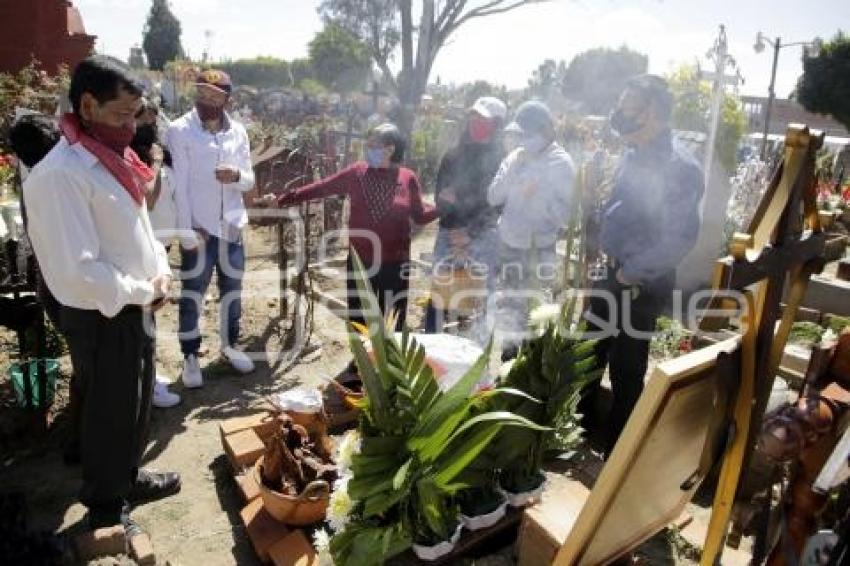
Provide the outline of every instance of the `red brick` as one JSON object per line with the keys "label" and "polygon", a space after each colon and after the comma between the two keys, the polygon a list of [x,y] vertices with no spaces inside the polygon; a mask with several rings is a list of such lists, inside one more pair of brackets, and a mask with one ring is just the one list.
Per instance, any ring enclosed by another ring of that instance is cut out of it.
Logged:
{"label": "red brick", "polygon": [[236,476],[236,481],[239,492],[244,502],[247,503],[252,501],[260,496],[260,492],[252,470],[248,470],[243,473]]}
{"label": "red brick", "polygon": [[291,533],[283,539],[274,544],[269,550],[270,557],[275,566],[318,566],[319,562],[315,551],[302,530],[299,529]]}
{"label": "red brick", "polygon": [[219,426],[221,436],[223,442],[226,436],[242,431],[250,429],[254,430],[263,441],[269,438],[274,431],[276,425],[274,417],[268,411],[241,417],[235,417],[221,422]]}
{"label": "red brick", "polygon": [[123,526],[119,524],[111,527],[101,528],[94,531],[88,531],[80,534],[74,540],[77,553],[79,558],[83,561],[88,561],[95,558],[103,556],[114,556],[125,552],[125,539]]}
{"label": "red brick", "polygon": [[269,515],[264,508],[262,500],[258,498],[247,504],[240,513],[244,525],[257,555],[264,562],[270,562],[269,549],[276,543],[285,537],[290,531],[286,526]]}
{"label": "red brick", "polygon": [[152,544],[149,535],[142,533],[131,538],[129,542],[131,556],[139,566],[155,566],[156,560]]}
{"label": "red brick", "polygon": [[239,472],[246,468],[253,466],[257,459],[263,454],[265,447],[261,439],[253,429],[248,429],[227,435],[224,439],[224,448],[234,470]]}

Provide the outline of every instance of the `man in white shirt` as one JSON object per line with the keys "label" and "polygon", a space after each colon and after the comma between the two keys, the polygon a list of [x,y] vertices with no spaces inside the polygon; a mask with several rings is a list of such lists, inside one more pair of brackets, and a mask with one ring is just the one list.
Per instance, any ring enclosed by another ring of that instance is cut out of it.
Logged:
{"label": "man in white shirt", "polygon": [[177,473],[158,474],[139,469],[140,458],[145,450],[153,384],[153,359],[154,337],[150,314],[162,305],[172,279],[164,249],[154,236],[144,202],[144,183],[152,178],[150,171],[128,147],[135,130],[135,116],[140,103],[141,88],[125,71],[104,57],[92,57],[80,63],[73,74],[69,95],[74,114],[65,114],[59,124],[64,137],[31,172],[24,184],[24,198],[28,214],[28,233],[48,287],[61,305],[59,319],[69,347],[77,380],[83,389],[80,438],[83,483],[80,499],[89,509],[88,522],[93,529],[123,523],[128,539],[141,532],[129,517],[129,502],[171,495],[181,487]]}
{"label": "man in white shirt", "polygon": [[238,338],[241,313],[241,291],[245,260],[241,231],[247,222],[247,214],[241,196],[255,185],[248,136],[243,126],[231,118],[225,110],[232,88],[230,79],[225,72],[209,69],[198,76],[195,108],[171,124],[166,140],[173,160],[177,214],[177,227],[180,232],[183,284],[179,307],[179,327],[182,351],[185,359],[182,377],[185,387],[200,387],[203,383],[198,357],[201,340],[198,321],[203,299],[215,268],[221,298],[220,327],[222,354],[238,372],[248,373],[254,370],[254,363],[246,354],[235,348]]}
{"label": "man in white shirt", "polygon": [[[548,108],[539,101],[528,101],[518,107],[514,120],[505,130],[518,134],[519,147],[505,157],[488,190],[488,201],[491,206],[502,207],[498,228],[501,243],[500,262],[500,275],[504,291],[511,330],[521,332],[526,328],[528,313],[528,300],[536,290],[548,290],[554,283],[557,270],[556,240],[568,222],[572,199],[575,171],[571,157],[555,140],[554,120]],[[507,340],[514,347],[507,347],[502,358],[509,359],[516,351],[516,340]]]}

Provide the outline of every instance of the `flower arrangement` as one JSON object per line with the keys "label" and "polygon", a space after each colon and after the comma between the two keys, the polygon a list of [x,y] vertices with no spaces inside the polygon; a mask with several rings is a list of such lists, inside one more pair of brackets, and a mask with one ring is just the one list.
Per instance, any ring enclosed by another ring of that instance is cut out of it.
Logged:
{"label": "flower arrangement", "polygon": [[[595,341],[583,338],[583,325],[575,324],[576,298],[572,297],[562,305],[541,305],[530,313],[530,325],[537,335],[522,345],[518,355],[500,382],[501,386],[522,391],[529,397],[505,397],[499,400],[504,409],[528,419],[542,428],[515,428],[503,430],[497,443],[498,457],[507,463],[501,472],[500,483],[510,494],[537,490],[543,481],[541,471],[544,454],[549,449],[568,450],[574,448],[581,438],[577,409],[582,389],[590,382],[601,377],[601,370],[597,366],[595,355]],[[534,402],[530,399],[542,399],[543,403]]]}
{"label": "flower arrangement", "polygon": [[6,196],[9,192],[13,185],[15,174],[14,158],[10,155],[6,155],[0,154],[0,202],[4,201]]}
{"label": "flower arrangement", "polygon": [[675,358],[689,352],[693,349],[692,336],[683,326],[680,321],[664,316],[660,316],[656,321],[656,328],[650,343],[650,354],[652,359],[661,361]]}
{"label": "flower arrangement", "polygon": [[[340,565],[351,566],[379,564],[417,544],[430,549],[449,550],[460,532],[457,494],[462,490],[486,485],[493,475],[480,474],[473,465],[501,431],[508,426],[542,431],[546,429],[523,417],[504,410],[492,410],[494,399],[513,395],[538,404],[523,392],[502,388],[475,391],[489,360],[490,347],[457,383],[445,392],[441,390],[425,357],[425,350],[404,330],[399,341],[390,330],[395,326],[392,314],[386,322],[377,313],[377,300],[371,292],[360,259],[355,257],[355,276],[362,303],[366,306],[366,326],[350,323],[350,343],[364,386],[365,396],[358,402],[361,412],[358,431],[343,438],[338,450],[337,462],[342,476],[337,484],[329,513],[329,524],[332,530],[324,555]],[[317,535],[316,545],[321,556],[325,543],[325,535]],[[367,352],[363,340],[371,344],[371,357]]]}
{"label": "flower arrangement", "polygon": [[752,159],[741,164],[738,168],[735,175],[731,180],[731,194],[726,213],[725,241],[729,242],[734,233],[744,230],[749,223],[767,187],[770,169],[765,162],[756,159]]}

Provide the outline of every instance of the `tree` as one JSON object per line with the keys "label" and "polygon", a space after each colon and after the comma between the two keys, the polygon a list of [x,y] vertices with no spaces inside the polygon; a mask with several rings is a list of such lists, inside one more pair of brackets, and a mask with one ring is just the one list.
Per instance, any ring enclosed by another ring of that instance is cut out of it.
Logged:
{"label": "tree", "polygon": [[546,59],[533,73],[531,78],[528,82],[528,94],[532,97],[538,98],[545,101],[549,100],[554,93],[561,91],[561,86],[566,68],[564,61],[556,62],[552,59]]}
{"label": "tree", "polygon": [[162,70],[167,62],[184,57],[180,38],[182,32],[180,23],[171,11],[168,0],[154,0],[143,31],[143,48],[147,57],[150,68],[156,70]]}
{"label": "tree", "polygon": [[9,147],[8,131],[14,120],[16,109],[25,108],[48,114],[55,114],[62,94],[67,92],[70,82],[70,77],[67,66],[63,65],[59,66],[57,76],[50,76],[39,61],[33,58],[29,64],[16,73],[0,73],[0,153],[11,151]]}
{"label": "tree", "polygon": [[354,35],[342,27],[334,23],[328,23],[322,31],[318,32],[308,46],[309,57],[315,78],[328,87],[339,92],[347,92],[364,86],[371,69],[371,58],[368,47]]}
{"label": "tree", "polygon": [[[420,15],[418,25],[414,25],[414,0],[322,0],[318,10],[326,22],[336,23],[351,32],[367,45],[386,82],[396,93],[401,104],[399,119],[400,129],[409,134],[412,129],[414,114],[425,91],[432,67],[443,45],[464,24],[474,19],[507,12],[525,5],[547,0],[422,0],[416,4]],[[395,75],[390,68],[391,57],[399,45],[401,49],[401,70]]]}
{"label": "tree", "polygon": [[[681,66],[667,78],[674,97],[674,106],[672,116],[672,123],[674,128],[687,131],[708,132],[711,95],[711,89],[708,83],[701,80],[698,69],[694,66]],[[725,93],[721,106],[720,119],[715,146],[715,154],[720,162],[730,173],[736,167],[736,153],[739,142],[746,129],[747,119],[738,97]]]}
{"label": "tree", "polygon": [[306,58],[300,58],[298,59],[294,59],[290,64],[290,83],[295,86],[307,79],[314,79],[312,63]]}
{"label": "tree", "polygon": [[242,59],[234,61],[227,61],[216,66],[222,70],[228,73],[235,84],[259,87],[274,87],[293,86],[291,74],[291,66],[287,61],[273,57],[261,56],[251,59]]}
{"label": "tree", "polygon": [[473,83],[461,85],[460,89],[463,94],[464,107],[471,107],[478,98],[486,96],[490,96],[498,98],[507,103],[508,99],[508,89],[503,85],[495,85],[483,80],[478,80]]}
{"label": "tree", "polygon": [[803,107],[812,112],[830,114],[847,128],[850,129],[850,36],[839,31],[831,41],[824,43],[814,57],[804,52],[803,61],[803,74],[798,81],[796,96]]}
{"label": "tree", "polygon": [[623,45],[620,49],[596,48],[581,53],[575,56],[561,75],[561,90],[566,97],[581,103],[585,112],[600,115],[607,115],[614,107],[629,78],[647,72],[648,57]]}

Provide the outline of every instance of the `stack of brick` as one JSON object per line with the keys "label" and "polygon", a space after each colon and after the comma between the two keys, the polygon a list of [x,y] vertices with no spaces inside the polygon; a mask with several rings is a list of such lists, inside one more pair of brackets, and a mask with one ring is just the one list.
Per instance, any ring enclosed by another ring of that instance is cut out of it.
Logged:
{"label": "stack of brick", "polygon": [[260,560],[265,563],[272,563],[276,566],[318,566],[318,560],[307,535],[300,529],[290,527],[275,519],[265,510],[260,494],[260,489],[252,469],[258,458],[263,454],[265,441],[273,434],[275,425],[274,417],[266,412],[230,419],[220,424],[221,437],[224,450],[231,465],[238,491],[245,505],[241,511],[240,516],[250,540]]}

